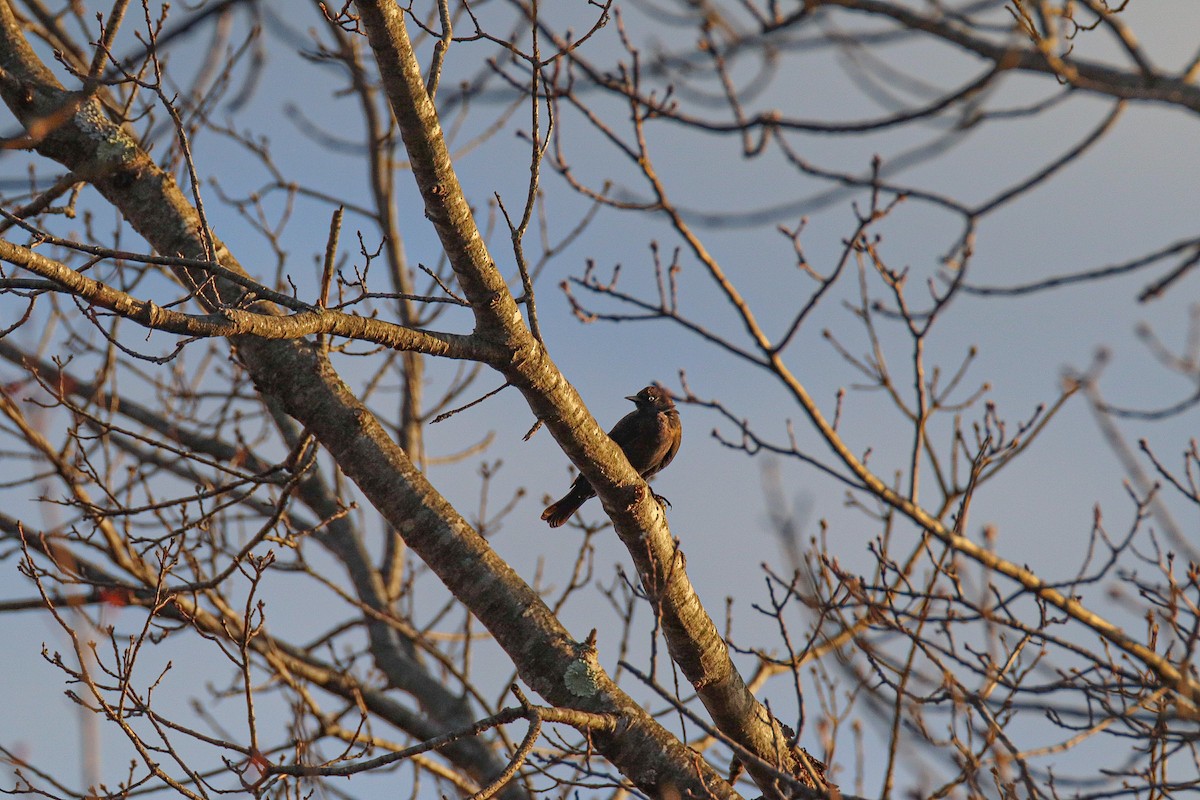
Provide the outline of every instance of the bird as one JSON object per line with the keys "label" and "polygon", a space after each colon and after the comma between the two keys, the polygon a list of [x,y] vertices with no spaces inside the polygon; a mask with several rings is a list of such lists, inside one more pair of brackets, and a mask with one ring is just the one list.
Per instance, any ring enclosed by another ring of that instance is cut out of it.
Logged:
{"label": "bird", "polygon": [[[658,384],[651,384],[634,395],[625,397],[637,407],[615,424],[608,436],[621,448],[631,465],[647,481],[667,466],[678,452],[681,442],[681,421],[670,392]],[[552,528],[560,527],[589,499],[596,495],[593,487],[583,475],[578,475],[565,496],[545,509],[541,516]],[[660,504],[669,505],[666,499],[656,494],[655,498]]]}

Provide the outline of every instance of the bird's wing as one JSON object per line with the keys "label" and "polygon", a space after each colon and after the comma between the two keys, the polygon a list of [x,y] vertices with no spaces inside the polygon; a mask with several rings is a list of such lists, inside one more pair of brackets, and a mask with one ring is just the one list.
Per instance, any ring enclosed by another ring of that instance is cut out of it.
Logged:
{"label": "bird's wing", "polygon": [[676,420],[674,427],[673,436],[670,437],[671,441],[657,468],[660,471],[669,465],[679,451],[681,444],[681,428]]}

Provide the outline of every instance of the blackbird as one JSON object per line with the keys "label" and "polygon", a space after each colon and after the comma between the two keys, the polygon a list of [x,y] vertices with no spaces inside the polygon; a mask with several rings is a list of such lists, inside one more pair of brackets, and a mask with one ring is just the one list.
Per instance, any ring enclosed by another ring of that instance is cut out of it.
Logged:
{"label": "blackbird", "polygon": [[[667,466],[675,456],[681,444],[681,422],[674,403],[668,391],[656,383],[625,399],[635,402],[636,408],[616,423],[609,433],[610,438],[621,448],[633,468],[647,480]],[[561,527],[596,492],[584,475],[578,475],[568,493],[562,499],[546,508],[540,517],[552,527]],[[661,503],[666,503],[665,497],[654,496]]]}

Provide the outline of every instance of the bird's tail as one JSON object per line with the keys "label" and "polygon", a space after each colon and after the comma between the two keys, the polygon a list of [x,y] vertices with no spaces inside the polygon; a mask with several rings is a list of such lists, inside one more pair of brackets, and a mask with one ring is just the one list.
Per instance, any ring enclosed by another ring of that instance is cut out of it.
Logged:
{"label": "bird's tail", "polygon": [[547,522],[551,528],[561,527],[594,493],[589,485],[585,487],[573,486],[566,496],[546,508],[541,515],[541,519]]}
{"label": "bird's tail", "polygon": [[578,509],[580,504],[572,504],[568,507],[564,507],[566,504],[565,499],[555,503],[547,507],[541,515],[541,519],[547,521],[550,527],[555,528],[562,526]]}

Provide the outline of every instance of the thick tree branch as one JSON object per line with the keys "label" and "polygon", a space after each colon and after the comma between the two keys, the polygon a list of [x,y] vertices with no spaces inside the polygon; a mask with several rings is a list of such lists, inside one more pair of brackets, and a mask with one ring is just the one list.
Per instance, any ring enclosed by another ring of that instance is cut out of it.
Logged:
{"label": "thick tree branch", "polygon": [[[631,554],[662,623],[670,652],[702,699],[719,727],[767,764],[781,764],[787,772],[807,781],[784,731],[748,689],[732,663],[727,648],[686,575],[683,556],[670,534],[661,508],[620,451],[603,432],[537,340],[525,326],[513,298],[480,239],[458,183],[404,23],[404,14],[396,3],[359,1],[356,5],[380,67],[384,85],[414,167],[414,174],[425,203],[426,216],[433,221],[451,262],[475,309],[478,332],[505,342],[511,357],[492,363],[517,388],[578,468],[591,482]],[[753,763],[747,766],[767,795],[777,795],[776,774]]]}
{"label": "thick tree branch", "polygon": [[[431,484],[315,349],[300,341],[240,336],[231,339],[260,391],[273,398],[316,437],[394,529],[492,633],[533,689],[556,705],[621,716],[627,722],[618,735],[595,734],[595,746],[641,789],[658,795],[670,786],[686,795],[736,797],[729,785],[665,730],[603,673],[590,649],[574,641],[534,591],[488,545]],[[205,251],[199,217],[175,184],[124,132],[108,121],[92,102],[78,106],[30,50],[7,3],[0,4],[0,65],[9,79],[0,83],[0,95],[28,128],[34,128],[38,151],[61,162],[82,178],[87,178],[159,252],[199,258]],[[423,192],[452,197],[446,207],[429,211],[477,319],[476,334],[491,345],[523,329],[518,308],[487,254],[457,183],[446,177],[449,161],[428,97],[423,104],[396,112],[423,130],[409,154],[426,172],[418,176]],[[553,384],[561,407],[569,390],[577,418],[586,416],[613,464],[624,460],[555,370],[541,370],[539,384]],[[219,281],[198,296],[216,310],[237,294]],[[525,378],[532,351],[508,343],[508,366],[526,365],[515,373]],[[407,40],[399,8],[388,3],[388,34]],[[214,242],[215,258],[228,269],[242,269],[220,240]],[[380,64],[387,82],[396,79],[395,58]],[[625,462],[626,485],[645,485]],[[207,275],[184,275],[186,285],[204,285]],[[526,397],[540,389],[524,378]],[[538,346],[538,361],[543,368],[550,363]],[[416,91],[423,97],[424,87],[418,76]]]}
{"label": "thick tree branch", "polygon": [[227,307],[208,315],[193,315],[167,309],[152,302],[138,299],[24,247],[0,239],[0,259],[53,281],[65,290],[90,304],[110,311],[150,329],[196,337],[240,337],[251,336],[267,339],[300,339],[315,334],[325,334],[381,344],[391,348],[453,358],[478,360],[485,355],[470,336],[417,330],[376,319],[325,310],[281,316],[262,313]]}

